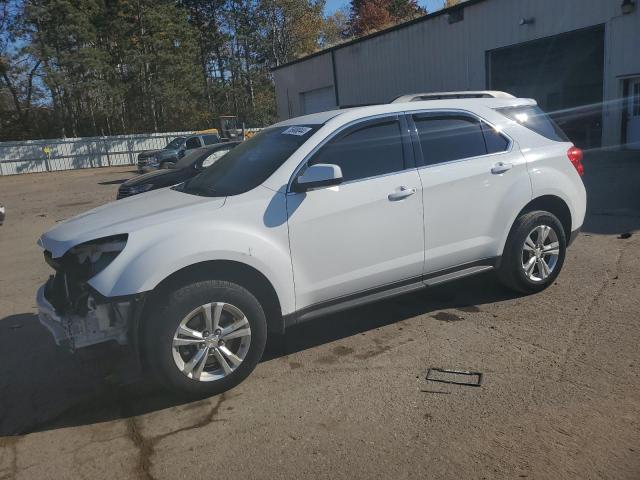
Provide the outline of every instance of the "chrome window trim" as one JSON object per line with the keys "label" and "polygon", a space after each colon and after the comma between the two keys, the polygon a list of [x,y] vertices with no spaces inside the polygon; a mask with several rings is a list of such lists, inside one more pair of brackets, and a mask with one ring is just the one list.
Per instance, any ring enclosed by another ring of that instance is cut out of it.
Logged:
{"label": "chrome window trim", "polygon": [[[402,123],[400,118],[405,112],[388,112],[390,113],[378,114],[353,120],[341,126],[332,132],[314,147],[312,151],[308,153],[294,170],[287,184],[286,195],[295,194],[300,194],[291,190],[291,188],[294,180],[312,157],[325,145],[345,130],[361,123],[365,123],[374,120],[389,118],[397,120],[400,125],[402,135]],[[346,181],[339,184],[338,186],[346,185],[367,180],[384,177],[401,173],[411,170],[416,170],[416,166],[413,166],[402,170]],[[403,152],[403,159],[406,163],[406,159]]]}
{"label": "chrome window trim", "polygon": [[[478,121],[486,124],[495,130],[497,130],[496,125],[474,112],[468,110],[458,109],[421,109],[419,110],[412,110],[403,112],[407,115],[426,114],[438,114],[461,115],[468,116],[474,118]],[[417,166],[418,171],[419,170],[430,168],[477,159],[508,154],[513,152],[515,142],[512,137],[502,130],[498,132],[505,137],[509,141],[507,148],[505,150],[488,154],[469,157],[426,165]],[[419,136],[416,128],[416,134]]]}

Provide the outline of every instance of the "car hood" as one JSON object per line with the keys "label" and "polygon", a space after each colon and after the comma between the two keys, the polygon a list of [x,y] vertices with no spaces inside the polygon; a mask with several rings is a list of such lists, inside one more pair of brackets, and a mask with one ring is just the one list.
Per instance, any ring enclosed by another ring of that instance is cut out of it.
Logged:
{"label": "car hood", "polygon": [[158,150],[155,155],[158,160],[166,159],[171,158],[177,158],[178,150],[166,149],[161,149],[163,150]]}
{"label": "car hood", "polygon": [[141,152],[138,154],[138,158],[147,158],[151,156],[156,154],[161,151],[160,149],[157,149],[153,150],[148,150]]}
{"label": "car hood", "polygon": [[164,188],[106,204],[64,221],[42,235],[38,243],[41,247],[51,252],[54,259],[61,256],[74,246],[89,241],[113,235],[124,234],[133,234],[137,231],[163,224],[178,220],[183,220],[187,217],[204,215],[224,205],[226,197],[203,197],[184,193],[168,188]]}
{"label": "car hood", "polygon": [[130,187],[141,184],[154,183],[154,181],[163,185],[169,185],[171,180],[175,178],[177,183],[183,178],[187,176],[183,169],[163,169],[161,170],[157,170],[133,177],[122,184],[123,187]]}

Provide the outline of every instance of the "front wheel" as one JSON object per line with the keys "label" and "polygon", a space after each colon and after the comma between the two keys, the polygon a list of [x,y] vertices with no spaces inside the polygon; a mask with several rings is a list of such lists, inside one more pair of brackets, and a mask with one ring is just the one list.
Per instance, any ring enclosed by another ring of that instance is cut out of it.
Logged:
{"label": "front wheel", "polygon": [[553,283],[559,274],[564,262],[566,251],[566,236],[563,226],[556,216],[546,211],[533,211],[522,214],[515,222],[510,232],[504,249],[498,274],[503,284],[514,290],[525,293],[535,293],[543,290]]}
{"label": "front wheel", "polygon": [[218,394],[230,389],[242,382],[253,370],[261,359],[266,343],[266,319],[262,306],[254,296],[242,286],[227,281],[209,280],[186,285],[172,292],[168,297],[164,305],[146,318],[143,332],[147,356],[147,362],[162,384],[191,398]]}

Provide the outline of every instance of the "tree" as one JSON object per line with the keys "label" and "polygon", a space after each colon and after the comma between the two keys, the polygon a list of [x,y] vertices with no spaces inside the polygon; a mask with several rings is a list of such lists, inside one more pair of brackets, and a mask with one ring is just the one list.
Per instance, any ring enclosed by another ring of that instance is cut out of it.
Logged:
{"label": "tree", "polygon": [[184,130],[214,127],[213,119],[220,115],[238,115],[247,126],[267,125],[275,119],[275,98],[270,68],[312,52],[335,40],[345,29],[345,17],[334,16],[329,22],[323,18],[324,0],[0,0],[0,139],[37,138]]}
{"label": "tree", "polygon": [[324,7],[324,0],[262,0],[260,4],[261,18],[265,34],[267,48],[264,53],[270,66],[278,66],[305,54],[311,53],[319,48],[324,25],[323,11]]}
{"label": "tree", "polygon": [[349,34],[358,36],[362,35],[385,28],[391,25],[406,21],[426,13],[424,9],[418,5],[416,0],[351,0],[349,24]]}
{"label": "tree", "polygon": [[321,37],[321,44],[323,48],[338,44],[350,35],[349,14],[347,9],[336,10],[332,15],[325,18],[324,24]]}
{"label": "tree", "polygon": [[388,10],[394,21],[398,23],[410,20],[427,13],[417,2],[417,0],[390,0],[388,7]]}
{"label": "tree", "polygon": [[32,57],[22,49],[15,47],[16,41],[20,35],[20,18],[19,11],[13,3],[5,0],[0,2],[0,116],[3,126],[2,130],[16,138],[28,138],[33,128],[31,121],[35,101],[39,98],[40,92],[36,84],[36,77],[40,62]]}

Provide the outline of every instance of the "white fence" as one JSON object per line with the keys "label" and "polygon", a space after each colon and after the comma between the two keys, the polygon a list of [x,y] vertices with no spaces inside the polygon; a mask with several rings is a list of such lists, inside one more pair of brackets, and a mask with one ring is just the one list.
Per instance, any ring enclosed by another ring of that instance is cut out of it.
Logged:
{"label": "white fence", "polygon": [[171,139],[181,135],[187,135],[192,132],[169,132],[103,137],[93,137],[46,140],[36,140],[17,142],[0,142],[0,175],[8,175],[85,168],[125,165],[132,165],[137,163],[137,154],[143,150],[163,148]]}

